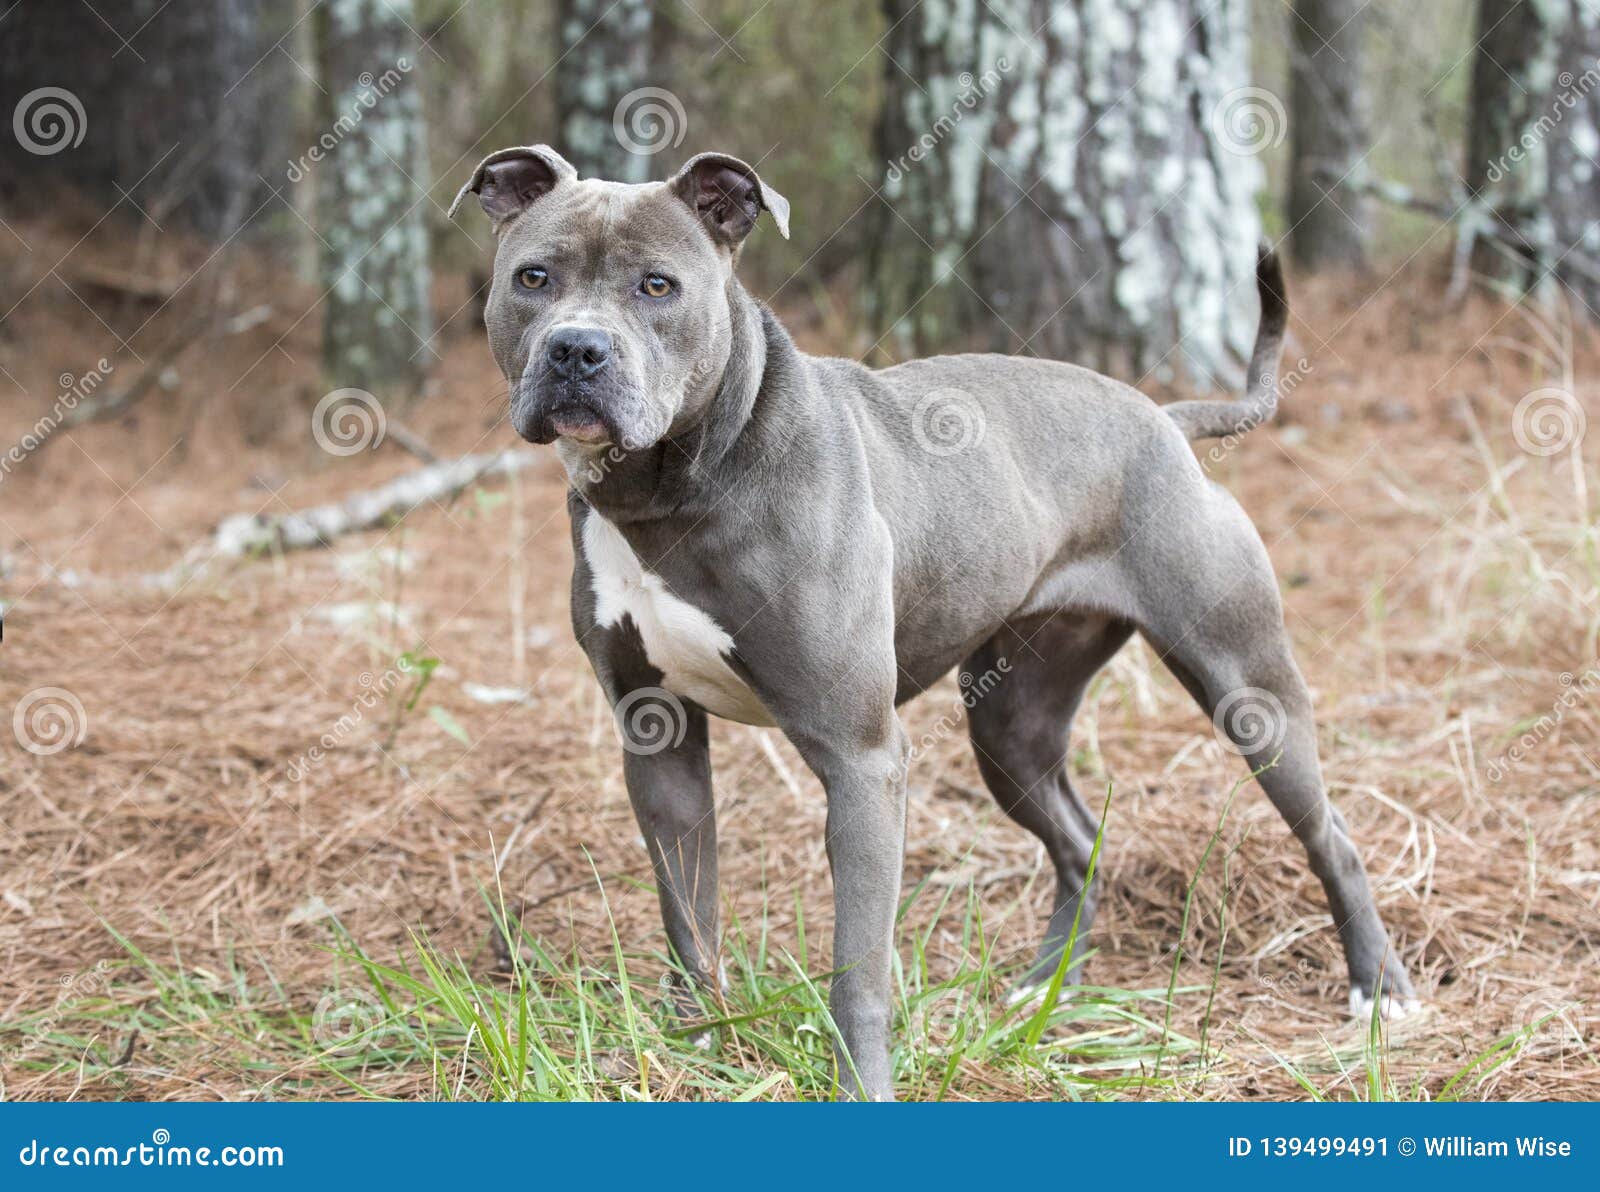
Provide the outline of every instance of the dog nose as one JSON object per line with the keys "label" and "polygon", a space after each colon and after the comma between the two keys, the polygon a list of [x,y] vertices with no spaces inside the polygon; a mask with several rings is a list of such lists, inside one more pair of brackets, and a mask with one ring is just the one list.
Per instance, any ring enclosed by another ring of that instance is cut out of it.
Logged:
{"label": "dog nose", "polygon": [[572,381],[587,379],[601,370],[609,361],[612,351],[612,341],[610,335],[602,329],[578,326],[562,326],[552,330],[547,340],[546,359],[551,371],[561,378]]}

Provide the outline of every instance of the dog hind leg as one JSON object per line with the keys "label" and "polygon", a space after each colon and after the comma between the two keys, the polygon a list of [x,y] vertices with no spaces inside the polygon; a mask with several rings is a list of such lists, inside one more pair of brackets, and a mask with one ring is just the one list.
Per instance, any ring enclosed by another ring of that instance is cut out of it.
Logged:
{"label": "dog hind leg", "polygon": [[[1191,530],[1183,539],[1191,545],[1151,550],[1140,562],[1148,570],[1139,590],[1152,595],[1140,617],[1142,631],[1165,663],[1245,761],[1277,810],[1304,847],[1312,870],[1323,886],[1347,958],[1353,1011],[1361,1013],[1381,991],[1386,1011],[1414,1007],[1414,989],[1392,946],[1373,899],[1365,867],[1344,820],[1328,799],[1321,774],[1310,694],[1292,654],[1284,626],[1276,582],[1260,538],[1229,497],[1221,493],[1205,540]],[[1203,554],[1192,547],[1196,540],[1208,543]]]}
{"label": "dog hind leg", "polygon": [[[1080,955],[1095,912],[1096,897],[1087,873],[1099,821],[1072,785],[1067,754],[1070,724],[1092,677],[1131,635],[1132,625],[1114,618],[1063,611],[1000,630],[964,663],[961,674],[973,747],[984,782],[1008,816],[1042,840],[1056,873],[1057,883],[1050,919],[1036,961],[1015,992],[1022,996],[1052,979],[1076,923],[1075,953]],[[1082,974],[1079,960],[1067,975],[1075,983]]]}

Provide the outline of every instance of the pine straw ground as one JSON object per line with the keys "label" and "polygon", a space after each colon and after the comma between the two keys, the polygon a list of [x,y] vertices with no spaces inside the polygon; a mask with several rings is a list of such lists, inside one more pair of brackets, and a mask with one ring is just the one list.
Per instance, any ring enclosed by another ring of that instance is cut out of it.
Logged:
{"label": "pine straw ground", "polygon": [[[721,723],[713,732],[735,1022],[709,1054],[687,1046],[661,1008],[662,936],[606,710],[567,626],[570,545],[555,461],[328,549],[217,566],[176,590],[153,581],[227,513],[329,501],[415,466],[397,449],[334,460],[311,447],[306,413],[316,397],[314,316],[274,320],[182,360],[175,389],[150,396],[134,418],[64,435],[0,484],[7,632],[0,654],[0,708],[43,686],[66,689],[81,702],[88,730],[78,747],[38,757],[0,739],[0,1072],[6,1097],[153,1098],[827,1095],[826,1021],[815,1004],[831,919],[820,787],[778,735]],[[1097,683],[1072,739],[1079,784],[1095,803],[1112,787],[1090,979],[1108,990],[1033,1037],[1001,1018],[1004,979],[1036,944],[1051,883],[1040,848],[983,795],[948,682],[904,710],[913,739],[932,739],[911,772],[899,1089],[904,1097],[1023,1098],[1051,1096],[1600,1098],[1600,811],[1596,708],[1584,689],[1600,624],[1590,476],[1600,435],[1548,459],[1517,448],[1512,407],[1531,388],[1565,384],[1597,412],[1594,348],[1564,349],[1560,329],[1488,302],[1440,310],[1437,278],[1415,267],[1402,276],[1295,288],[1297,355],[1312,362],[1281,423],[1258,431],[1214,469],[1262,528],[1283,584],[1288,625],[1316,697],[1326,775],[1373,872],[1378,900],[1428,1005],[1375,1043],[1345,1017],[1344,968],[1321,894],[1296,845],[1252,783],[1226,804],[1241,767],[1146,648],[1131,645]],[[109,336],[48,277],[4,325],[3,366],[33,397],[8,389],[0,429],[11,443]],[[407,420],[441,450],[511,445],[486,348],[458,312],[432,394]],[[369,709],[362,701],[405,650],[439,663],[411,709],[411,677]],[[495,905],[521,920],[529,963],[508,977],[489,942]],[[33,226],[19,294],[71,241]],[[145,353],[182,319],[183,296],[135,341]],[[480,703],[470,686],[531,688],[522,703]],[[96,307],[125,336],[145,315]],[[1528,731],[1526,757],[1493,765]],[[339,738],[319,762],[307,753],[328,732]]]}

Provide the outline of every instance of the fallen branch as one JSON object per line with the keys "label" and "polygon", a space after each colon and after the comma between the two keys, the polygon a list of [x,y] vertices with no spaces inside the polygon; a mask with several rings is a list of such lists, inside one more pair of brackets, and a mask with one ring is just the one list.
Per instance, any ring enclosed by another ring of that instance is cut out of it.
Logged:
{"label": "fallen branch", "polygon": [[420,468],[397,478],[376,489],[359,493],[337,503],[281,515],[239,514],[225,519],[214,533],[211,548],[215,555],[236,557],[267,550],[292,550],[324,546],[339,536],[387,525],[426,503],[451,498],[483,478],[521,471],[539,457],[530,450],[508,450],[496,453],[470,455]]}
{"label": "fallen branch", "polygon": [[129,270],[123,271],[92,264],[74,266],[71,279],[84,287],[135,299],[142,302],[160,304],[168,302],[183,285],[179,280],[164,280],[146,273]]}
{"label": "fallen branch", "polygon": [[[1388,204],[1428,215],[1441,222],[1452,223],[1476,217],[1493,210],[1492,206],[1481,200],[1458,202],[1440,201],[1419,194],[1403,184],[1362,172],[1344,179],[1344,184],[1356,192],[1376,198]],[[1323,179],[1339,176],[1330,166],[1319,166],[1315,172]]]}
{"label": "fallen branch", "polygon": [[387,438],[426,464],[434,464],[439,462],[439,456],[422,437],[403,425],[391,419],[387,428]]}
{"label": "fallen branch", "polygon": [[[1472,247],[1479,240],[1486,241],[1523,259],[1539,257],[1540,249],[1519,232],[1516,208],[1499,205],[1488,191],[1447,201],[1430,199],[1397,182],[1369,175],[1346,180],[1351,189],[1389,204],[1425,215],[1457,229],[1458,241],[1453,253],[1450,292],[1457,297],[1463,291]],[[1575,250],[1568,250],[1558,264],[1590,281],[1600,285],[1600,264]],[[1327,168],[1320,168],[1317,173],[1326,177]]]}
{"label": "fallen branch", "polygon": [[[164,375],[188,349],[211,338],[214,328],[219,339],[246,332],[271,317],[274,308],[267,305],[259,305],[216,326],[216,319],[209,313],[189,320],[169,338],[128,386],[84,399],[63,418],[60,429],[68,430],[112,419],[125,413],[141,400],[158,384],[165,384]],[[48,438],[41,441],[41,446],[49,442]]]}
{"label": "fallen branch", "polygon": [[61,430],[69,430],[120,415],[141,400],[183,352],[200,340],[200,333],[211,320],[207,317],[190,321],[168,340],[128,386],[86,399],[68,412],[61,425]]}

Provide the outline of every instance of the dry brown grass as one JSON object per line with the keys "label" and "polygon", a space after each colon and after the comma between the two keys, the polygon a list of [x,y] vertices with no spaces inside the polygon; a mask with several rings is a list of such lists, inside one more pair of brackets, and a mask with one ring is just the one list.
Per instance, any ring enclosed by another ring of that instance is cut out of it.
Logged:
{"label": "dry brown grass", "polygon": [[[589,857],[629,951],[660,949],[659,926],[605,708],[566,622],[570,543],[555,460],[512,483],[324,550],[215,568],[178,590],[148,583],[229,512],[304,506],[370,485],[412,465],[396,450],[332,462],[309,443],[316,322],[279,318],[182,362],[175,391],[153,394],[131,419],[71,433],[0,482],[0,551],[9,632],[0,653],[0,712],[37,687],[66,688],[82,702],[89,731],[80,747],[37,758],[0,733],[0,1024],[39,1015],[99,961],[126,959],[110,930],[195,974],[242,972],[289,1003],[311,1003],[330,984],[329,915],[374,957],[392,960],[421,929],[443,949],[482,958],[490,924],[477,890],[499,884],[532,933],[608,966],[612,937]],[[1429,1007],[1391,1032],[1388,1066],[1399,1085],[1431,1091],[1498,1037],[1554,1013],[1517,1055],[1469,1094],[1500,1098],[1600,1098],[1595,1032],[1600,1021],[1600,809],[1595,707],[1580,697],[1498,782],[1489,765],[1596,663],[1597,563],[1592,504],[1581,483],[1600,451],[1595,433],[1572,456],[1533,457],[1512,441],[1512,407],[1530,388],[1565,383],[1595,412],[1593,346],[1571,352],[1571,382],[1526,356],[1541,334],[1521,314],[1483,300],[1465,310],[1435,310],[1436,279],[1418,274],[1297,288],[1298,347],[1314,364],[1282,424],[1256,432],[1215,472],[1255,517],[1284,584],[1288,624],[1317,700],[1326,775],[1371,866],[1379,900]],[[1208,866],[1197,887],[1179,984],[1216,987],[1210,1038],[1220,1052],[1193,1096],[1297,1096],[1274,1054],[1290,1058],[1336,1096],[1342,1083],[1326,1046],[1355,1047],[1362,1031],[1345,1020],[1343,964],[1321,895],[1293,841],[1253,786],[1243,789],[1221,833],[1229,864]],[[1189,884],[1239,766],[1147,649],[1130,647],[1100,680],[1074,738],[1084,786],[1114,785],[1091,979],[1106,986],[1165,987]],[[822,939],[830,921],[820,790],[786,742],[750,728],[714,729],[726,904],[792,946],[797,892],[808,932]],[[1022,959],[1042,929],[1048,880],[1039,846],[994,810],[959,733],[932,748],[913,769],[907,880],[978,881],[1001,955]],[[115,1015],[155,996],[137,971],[92,993],[110,1004],[93,1047],[0,1067],[7,1096],[229,1097],[260,1094],[262,1057],[223,1048],[199,1021],[130,1041]],[[3,366],[0,438],[10,444],[110,337],[70,295],[47,279],[4,325]],[[412,420],[442,450],[507,446],[491,361],[462,316],[431,395]],[[371,712],[298,782],[289,771],[403,649],[439,658],[439,673],[412,715]],[[954,1096],[1026,1096],[1032,1090],[1002,1073],[962,1070]],[[947,684],[905,710],[913,738],[933,727],[955,696]],[[430,1072],[367,1072],[368,1085],[398,1095],[430,1095]],[[533,688],[528,704],[477,703],[462,683]],[[933,964],[955,964],[965,945],[943,925],[929,941]],[[1207,997],[1179,999],[1173,1029],[1197,1036]],[[37,262],[76,237],[30,226]],[[134,342],[146,350],[181,313],[181,298]],[[464,746],[425,711],[443,707],[471,740]],[[34,282],[26,260],[12,259],[13,299]],[[1230,908],[1219,962],[1218,906]]]}

